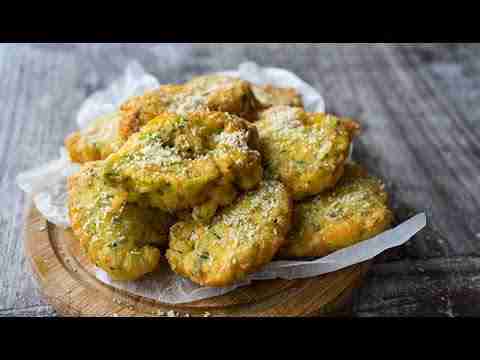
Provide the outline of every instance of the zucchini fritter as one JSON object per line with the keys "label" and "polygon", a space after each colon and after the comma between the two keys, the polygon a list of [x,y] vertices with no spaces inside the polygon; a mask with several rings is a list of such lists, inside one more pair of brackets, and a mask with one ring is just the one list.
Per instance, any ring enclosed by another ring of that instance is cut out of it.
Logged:
{"label": "zucchini fritter", "polygon": [[299,200],[309,196],[314,195],[334,186],[343,173],[344,163],[347,159],[351,142],[358,125],[351,120],[338,118],[332,115],[320,113],[307,113],[301,108],[278,106],[269,109],[261,113],[259,121],[255,122],[260,138],[260,150],[265,166],[266,176],[282,181],[291,192],[294,199]]}
{"label": "zucchini fritter", "polygon": [[212,74],[195,77],[184,85],[196,96],[206,96],[206,105],[209,110],[232,113],[248,120],[252,119],[255,115],[255,112],[260,105],[253,94],[250,83],[241,79],[233,77]]}
{"label": "zucchini fritter", "polygon": [[285,88],[275,87],[271,85],[267,85],[263,86],[252,85],[252,90],[255,97],[263,109],[269,108],[273,106],[279,106],[283,105],[288,106],[299,107],[303,108],[303,102],[301,97],[299,93],[293,88]]}
{"label": "zucchini fritter", "polygon": [[185,115],[191,112],[208,110],[232,113],[247,119],[253,119],[256,111],[260,106],[254,97],[249,83],[238,78],[216,75],[207,75],[197,77],[184,84],[170,84],[161,86],[157,89],[138,96],[132,97],[120,106],[119,112],[101,117],[86,129],[75,132],[69,135],[65,141],[66,146],[70,154],[72,161],[79,163],[104,159],[111,153],[117,150],[133,133],[138,132],[141,127],[162,112],[171,112]]}
{"label": "zucchini fritter", "polygon": [[234,203],[220,211],[209,224],[190,220],[180,222],[174,225],[170,230],[169,248],[166,254],[167,259],[172,269],[179,274],[186,277],[199,284],[209,286],[226,286],[243,279],[248,275],[269,262],[283,244],[291,222],[291,199],[284,185],[276,181],[264,181],[257,190],[251,191],[244,194]]}
{"label": "zucchini fritter", "polygon": [[83,130],[77,131],[69,135],[65,140],[65,144],[69,154],[70,158],[73,162],[80,163],[104,159],[110,154],[118,150],[124,141],[118,135],[118,128],[120,117],[118,113],[113,113],[98,118],[89,126]]}
{"label": "zucchini fritter", "polygon": [[216,75],[206,75],[197,77],[182,85],[165,85],[156,90],[147,93],[141,96],[131,98],[120,107],[122,118],[120,124],[120,135],[126,139],[159,114],[163,112],[170,112],[185,115],[191,112],[208,110],[231,113],[248,119],[252,119],[258,106],[248,82],[232,77]]}
{"label": "zucchini fritter", "polygon": [[388,196],[381,181],[368,175],[360,166],[348,163],[345,167],[345,173],[335,188],[330,190],[304,202],[297,204],[294,210],[294,223],[288,236],[286,245],[279,251],[279,255],[284,258],[323,256],[340,249],[370,238],[384,231],[390,226],[392,219],[392,214],[387,205]]}
{"label": "zucchini fritter", "polygon": [[169,225],[173,222],[171,216],[157,209],[142,207],[135,204],[127,203],[128,194],[124,191],[111,186],[105,181],[102,160],[85,164],[79,172],[69,178],[68,185],[69,196],[68,200],[69,214],[74,234],[79,240],[90,261],[107,272],[115,280],[134,280],[154,270],[160,261],[160,250],[156,247],[167,247]]}
{"label": "zucchini fritter", "polygon": [[131,136],[119,151],[109,156],[106,167],[107,176],[112,182],[123,185],[131,194],[130,201],[142,201],[146,199],[153,206],[171,212],[184,209],[194,208],[194,218],[206,220],[214,215],[218,206],[224,206],[231,203],[237,195],[237,187],[242,190],[249,190],[256,186],[263,177],[260,153],[253,148],[258,144],[258,133],[252,124],[234,115],[218,112],[195,112],[184,116],[171,113],[163,113],[152,120],[137,133]]}

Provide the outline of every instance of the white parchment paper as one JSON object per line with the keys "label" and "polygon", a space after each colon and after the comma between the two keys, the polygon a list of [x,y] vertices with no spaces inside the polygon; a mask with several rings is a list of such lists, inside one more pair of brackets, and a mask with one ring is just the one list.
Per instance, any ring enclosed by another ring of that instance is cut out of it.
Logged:
{"label": "white parchment paper", "polygon": [[[96,275],[99,280],[118,288],[165,303],[176,304],[204,299],[225,294],[240,286],[245,286],[253,280],[262,280],[278,278],[293,279],[310,277],[332,272],[371,259],[386,250],[403,244],[426,225],[426,216],[422,212],[394,228],[375,237],[331,254],[325,257],[309,261],[273,261],[241,283],[233,286],[222,288],[203,287],[177,275],[166,266],[140,280],[128,282],[119,282],[111,280],[103,270],[97,268]],[[66,178],[79,169],[78,165],[71,162],[65,149],[61,148],[59,158],[31,170],[22,173],[17,176],[17,183],[23,191],[30,195],[39,211],[51,222],[59,226],[68,227],[70,223],[68,216]],[[76,120],[80,129],[85,129],[91,121],[98,117],[115,112],[119,105],[131,96],[139,95],[160,85],[157,79],[150,74],[146,73],[142,66],[136,62],[132,62],[127,67],[124,74],[106,89],[96,92],[86,99],[78,111]],[[305,107],[308,111],[325,112],[325,104],[321,94],[315,89],[291,72],[282,68],[262,67],[250,61],[239,65],[238,70],[227,70],[220,73],[242,78],[256,84],[271,84],[276,86],[296,88],[302,96]]]}

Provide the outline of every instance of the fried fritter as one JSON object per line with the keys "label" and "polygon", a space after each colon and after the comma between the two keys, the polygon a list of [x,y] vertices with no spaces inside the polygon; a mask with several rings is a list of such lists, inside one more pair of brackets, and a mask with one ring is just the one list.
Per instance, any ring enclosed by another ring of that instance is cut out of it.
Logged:
{"label": "fried fritter", "polygon": [[142,207],[135,204],[127,203],[128,194],[123,190],[113,187],[106,182],[104,176],[103,161],[85,163],[79,172],[69,178],[68,185],[69,198],[68,204],[73,233],[78,238],[90,261],[107,272],[115,280],[134,280],[147,273],[152,272],[157,266],[161,257],[159,248],[167,246],[169,226],[174,222],[171,216],[157,209]]}
{"label": "fried fritter", "polygon": [[260,106],[254,97],[249,83],[238,78],[216,75],[206,75],[197,77],[184,84],[179,85],[175,84],[163,85],[156,90],[147,92],[140,96],[132,97],[120,106],[119,112],[101,117],[86,129],[70,134],[65,141],[66,146],[70,154],[72,161],[79,163],[104,159],[113,152],[117,151],[129,136],[136,132],[149,121],[163,112],[172,112],[184,115],[191,112],[209,110],[232,113],[248,119],[253,119],[256,111]]}
{"label": "fried fritter", "polygon": [[258,142],[258,133],[252,124],[234,115],[218,112],[195,112],[184,116],[171,113],[163,113],[152,120],[137,133],[131,136],[119,151],[109,156],[106,168],[108,178],[115,183],[121,184],[132,194],[130,201],[147,201],[153,206],[171,212],[178,210],[193,208],[194,217],[198,219],[207,219],[214,215],[218,206],[224,206],[231,203],[237,195],[237,189],[248,190],[256,186],[263,177],[260,153],[254,149]]}
{"label": "fried fritter", "polygon": [[299,200],[311,195],[314,195],[334,186],[343,173],[344,163],[347,159],[352,138],[359,126],[351,120],[338,118],[332,115],[320,113],[308,113],[300,108],[281,106],[277,106],[262,112],[259,120],[255,124],[258,130],[260,138],[260,149],[265,166],[266,176],[282,181],[290,190],[295,200]]}
{"label": "fried fritter", "polygon": [[190,89],[195,96],[207,96],[206,106],[209,110],[232,113],[248,120],[253,118],[257,109],[260,105],[253,94],[250,83],[238,78],[220,75],[211,74],[202,76],[195,77],[186,83],[186,87]]}
{"label": "fried fritter", "polygon": [[104,159],[110,154],[118,150],[124,141],[118,135],[118,129],[120,118],[119,113],[115,112],[98,118],[89,126],[85,129],[70,134],[65,140],[65,144],[69,154],[70,158],[73,162],[80,163]]}
{"label": "fried fritter", "polygon": [[269,108],[273,106],[279,106],[283,105],[288,106],[299,107],[303,108],[303,102],[300,94],[293,88],[285,88],[275,87],[271,85],[267,85],[263,86],[252,85],[252,90],[255,97],[258,101],[262,109]]}
{"label": "fried fritter", "polygon": [[141,96],[131,98],[120,107],[122,117],[120,127],[120,136],[126,139],[159,114],[163,112],[170,112],[185,115],[191,112],[207,110],[232,113],[247,119],[252,119],[255,115],[258,104],[254,97],[249,83],[240,79],[226,76],[214,75],[207,75],[197,77],[182,85],[165,85],[156,90],[147,93]]}
{"label": "fried fritter", "polygon": [[180,222],[174,225],[170,230],[169,248],[166,254],[167,259],[172,269],[179,274],[188,278],[201,285],[218,287],[226,286],[243,279],[249,274],[257,270],[269,262],[283,244],[291,223],[291,199],[284,185],[276,181],[263,181],[258,189],[244,194],[233,203],[219,212],[209,224],[190,220]]}
{"label": "fried fritter", "polygon": [[184,108],[192,109],[203,109],[203,104],[197,103],[194,98],[188,95],[183,85],[170,84],[161,86],[155,90],[146,92],[142,95],[133,97],[129,99],[120,106],[120,111],[121,117],[119,131],[119,136],[124,139],[128,139],[132,134],[138,132],[140,128],[161,113],[167,111],[174,112],[180,108],[183,99]]}
{"label": "fried fritter", "polygon": [[284,258],[307,257],[318,257],[327,255],[332,252],[370,238],[384,231],[390,226],[393,216],[388,207],[388,196],[381,181],[368,175],[366,171],[356,164],[346,164],[345,173],[335,188],[296,205],[294,209],[294,222],[291,230],[288,235],[286,244],[279,252],[279,256]]}

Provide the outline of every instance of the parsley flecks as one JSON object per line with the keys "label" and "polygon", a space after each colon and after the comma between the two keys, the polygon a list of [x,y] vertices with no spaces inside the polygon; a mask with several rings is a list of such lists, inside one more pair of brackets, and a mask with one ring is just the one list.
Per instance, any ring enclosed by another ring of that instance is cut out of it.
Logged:
{"label": "parsley flecks", "polygon": [[148,132],[140,135],[140,140],[148,142],[156,142],[160,140],[161,140],[161,134],[159,133],[148,133]]}

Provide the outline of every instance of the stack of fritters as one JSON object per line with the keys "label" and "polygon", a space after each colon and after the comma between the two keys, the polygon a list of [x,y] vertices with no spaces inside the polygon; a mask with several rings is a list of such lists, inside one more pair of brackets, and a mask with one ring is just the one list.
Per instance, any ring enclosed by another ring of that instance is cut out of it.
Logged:
{"label": "stack of fritters", "polygon": [[114,113],[98,119],[88,128],[69,136],[65,141],[72,161],[84,163],[81,171],[69,179],[69,209],[74,233],[80,240],[90,260],[115,279],[124,280],[136,279],[156,269],[163,252],[172,270],[199,284],[210,286],[225,286],[241,280],[275,258],[294,258],[323,256],[341,248],[372,237],[389,227],[392,217],[387,205],[387,195],[380,181],[370,176],[358,165],[346,163],[351,143],[359,130],[358,124],[352,120],[321,113],[307,113],[303,108],[301,97],[294,89],[257,86],[236,78],[216,75],[196,77],[185,84],[166,85],[140,96],[129,99]]}

